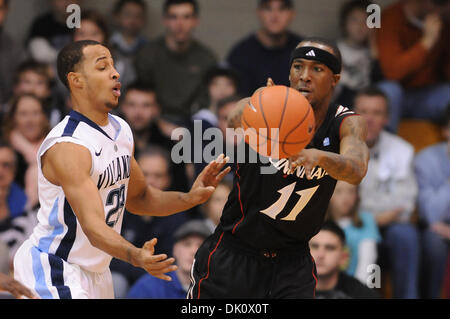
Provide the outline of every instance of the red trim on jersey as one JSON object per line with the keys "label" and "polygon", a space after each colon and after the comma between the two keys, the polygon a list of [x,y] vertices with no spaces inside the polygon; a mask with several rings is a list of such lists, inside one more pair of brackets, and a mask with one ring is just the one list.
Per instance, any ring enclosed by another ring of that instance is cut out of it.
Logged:
{"label": "red trim on jersey", "polygon": [[350,114],[345,117],[341,122],[339,128],[339,138],[341,141],[341,128],[342,124],[348,117],[355,116],[361,116],[361,115],[356,113],[354,114]]}
{"label": "red trim on jersey", "polygon": [[[240,207],[242,215],[241,219],[239,220],[233,228],[232,233],[234,234],[236,228],[243,220],[245,216],[244,214],[242,201],[241,200],[241,193],[239,181],[237,181],[238,193],[238,200],[239,198]],[[237,166],[236,175],[237,175],[239,180],[240,180],[240,176],[238,172],[239,168],[239,164],[237,162]]]}
{"label": "red trim on jersey", "polygon": [[224,234],[225,233],[222,233],[214,249],[213,249],[209,255],[208,259],[207,268],[207,272],[206,276],[200,279],[198,283],[198,290],[197,299],[200,299],[200,286],[203,280],[207,279],[209,277],[210,269],[210,261],[213,254],[217,249],[221,241]]}
{"label": "red trim on jersey", "polygon": [[313,264],[312,272],[313,278],[314,278],[316,283],[315,284],[314,290],[313,295],[314,293],[314,299],[315,297],[317,284],[318,280],[314,273],[315,263],[315,261],[313,257],[311,255],[311,257]]}

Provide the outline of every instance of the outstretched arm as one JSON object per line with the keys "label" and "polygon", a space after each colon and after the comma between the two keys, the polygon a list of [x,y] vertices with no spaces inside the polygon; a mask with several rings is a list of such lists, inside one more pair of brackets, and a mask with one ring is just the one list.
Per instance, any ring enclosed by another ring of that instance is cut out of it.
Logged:
{"label": "outstretched arm", "polygon": [[215,190],[216,186],[231,169],[230,166],[223,170],[222,169],[229,159],[222,154],[218,158],[207,165],[199,175],[188,193],[177,192],[173,191],[162,191],[147,185],[142,172],[134,157],[131,162],[131,173],[126,208],[131,212],[138,215],[167,216],[179,212],[185,211],[195,206],[206,202]]}
{"label": "outstretched arm", "polygon": [[315,166],[319,166],[326,170],[330,176],[338,180],[342,180],[352,184],[359,184],[364,177],[367,171],[369,156],[369,151],[365,141],[367,133],[367,129],[365,121],[361,116],[350,116],[342,121],[340,134],[341,138],[340,145],[340,153],[338,154],[332,152],[328,152],[315,149],[303,149],[296,158],[292,159],[291,170],[300,165],[304,165],[306,177],[310,179],[312,170]]}
{"label": "outstretched arm", "polygon": [[91,169],[91,154],[85,147],[72,143],[58,143],[50,148],[42,157],[42,170],[44,175],[50,182],[63,188],[64,193],[84,232],[92,245],[110,255],[127,262],[137,267],[143,268],[152,275],[161,279],[172,280],[165,273],[175,270],[176,266],[171,265],[175,260],[163,254],[154,256],[154,247],[156,243],[156,239],[146,242],[143,248],[138,248],[126,240],[113,229],[106,224],[104,209],[100,195],[96,186],[89,174]]}

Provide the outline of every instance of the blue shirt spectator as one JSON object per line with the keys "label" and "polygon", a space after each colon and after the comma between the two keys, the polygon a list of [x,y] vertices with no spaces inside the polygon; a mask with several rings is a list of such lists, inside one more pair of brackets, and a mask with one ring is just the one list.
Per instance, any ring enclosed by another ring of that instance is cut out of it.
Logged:
{"label": "blue shirt spectator", "polygon": [[187,295],[190,282],[191,272],[192,265],[194,261],[194,257],[198,249],[206,238],[211,234],[211,231],[203,220],[192,220],[185,223],[178,228],[173,235],[175,240],[173,248],[173,252],[178,268],[175,272],[168,273],[172,280],[166,281],[156,278],[148,274],[143,275],[131,288],[128,293],[127,298],[141,298],[164,299],[185,299]]}
{"label": "blue shirt spectator", "polygon": [[[346,240],[347,245],[350,251],[350,258],[348,267],[345,272],[350,275],[355,276],[357,271],[358,263],[360,256],[359,256],[361,252],[364,252],[364,242],[368,240],[379,242],[381,238],[379,231],[374,218],[370,213],[365,212],[361,212],[359,215],[362,223],[362,227],[357,227],[351,223],[347,223],[343,224],[339,223],[341,227],[345,232]],[[367,271],[366,269],[362,269],[362,272]]]}
{"label": "blue shirt spectator", "polygon": [[9,194],[7,198],[8,205],[10,212],[10,217],[14,218],[18,216],[25,211],[25,206],[27,202],[27,198],[25,193],[21,187],[14,182],[10,185],[10,190]]}
{"label": "blue shirt spectator", "polygon": [[422,245],[422,255],[424,291],[424,298],[440,298],[445,275],[445,269],[450,248],[450,137],[450,103],[443,117],[443,134],[446,141],[429,147],[420,152],[415,158],[414,165],[419,188],[418,199],[418,206],[420,222],[424,224],[421,237]]}
{"label": "blue shirt spectator", "polygon": [[418,196],[418,202],[420,217],[428,224],[432,224],[443,221],[450,222],[450,166],[449,149],[447,141],[429,147],[425,149],[416,156],[415,163],[415,171],[420,190]]}
{"label": "blue shirt spectator", "polygon": [[129,292],[127,297],[133,299],[182,299],[186,298],[187,291],[184,290],[175,272],[167,273],[172,279],[172,281],[167,281],[154,277],[149,274],[143,275],[132,287]]}

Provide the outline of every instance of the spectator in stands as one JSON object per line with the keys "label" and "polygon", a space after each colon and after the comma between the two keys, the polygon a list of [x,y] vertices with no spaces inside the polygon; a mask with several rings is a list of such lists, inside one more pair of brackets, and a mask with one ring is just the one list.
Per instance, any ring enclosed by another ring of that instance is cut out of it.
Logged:
{"label": "spectator in stands", "polygon": [[71,42],[72,38],[71,34],[72,30],[67,27],[66,20],[69,14],[66,10],[70,4],[80,4],[81,0],[49,0],[50,9],[51,10],[39,16],[32,22],[28,36],[27,45],[32,58],[37,61],[51,65],[55,65],[58,52],[67,44]]}
{"label": "spectator in stands", "polygon": [[345,234],[341,228],[333,222],[329,221],[324,223],[320,231],[311,239],[309,243],[311,254],[315,262],[317,274],[317,283],[315,297],[318,299],[375,299],[379,298],[378,293],[364,285],[356,279],[346,274],[340,270],[347,261],[347,254],[345,250]]}
{"label": "spectator in stands", "polygon": [[380,83],[380,87],[389,98],[391,111],[390,116],[389,129],[395,132],[402,117],[429,119],[436,119],[443,111],[450,100],[450,41],[448,41],[448,35],[450,31],[450,0],[401,0],[382,11],[381,28],[377,29],[376,37],[377,49],[381,68],[385,77],[388,81]]}
{"label": "spectator in stands", "polygon": [[421,276],[425,285],[425,298],[439,298],[443,284],[450,240],[450,104],[449,104],[442,122],[445,141],[422,150],[415,158],[415,170],[419,187],[418,204],[419,215],[425,226],[422,235],[422,261],[423,269]]}
{"label": "spectator in stands", "polygon": [[208,123],[204,123],[209,127],[217,127],[218,123],[217,114],[217,106],[219,101],[225,98],[236,95],[238,90],[238,76],[235,70],[229,67],[221,65],[217,65],[208,71],[205,78],[205,82],[208,92],[208,106],[202,109],[192,116],[192,120],[202,120]]}
{"label": "spectator in stands", "polygon": [[217,185],[215,192],[212,194],[210,199],[206,203],[202,205],[202,211],[206,219],[205,222],[210,229],[212,234],[215,229],[218,224],[219,224],[223,209],[228,198],[229,193],[231,192],[232,186],[231,182],[223,180]]}
{"label": "spectator in stands", "polygon": [[148,146],[149,143],[154,144],[170,150],[172,143],[169,136],[166,136],[160,127],[160,123],[159,119],[160,113],[160,106],[155,91],[150,87],[135,82],[129,85],[126,89],[123,95],[119,110],[123,117],[129,124],[133,132],[135,147],[135,155],[138,156],[140,151]]}
{"label": "spectator in stands", "polygon": [[350,255],[349,265],[346,269],[346,273],[356,278],[365,284],[370,273],[367,271],[368,266],[376,263],[378,254],[377,249],[377,244],[381,239],[379,232],[378,227],[372,214],[365,212],[358,212],[359,206],[358,187],[343,181],[338,181],[334,192],[329,204],[328,217],[339,225],[345,231],[346,241]]}
{"label": "spectator in stands", "polygon": [[36,207],[33,209],[26,209],[18,215],[14,216],[10,216],[0,221],[0,243],[5,243],[8,248],[8,255],[5,260],[9,263],[9,267],[13,270],[13,263],[14,257],[18,249],[22,244],[32,233],[34,228],[38,222],[37,217],[37,213],[40,207]]}
{"label": "spectator in stands", "polygon": [[131,79],[124,79],[121,75],[122,85],[128,86],[136,77],[136,73],[134,69],[135,58],[137,53],[148,41],[146,37],[142,33],[144,27],[145,27],[147,16],[147,6],[145,1],[141,0],[118,0],[115,5],[113,11],[114,20],[117,27],[117,29],[112,35],[110,41],[110,46],[115,54],[115,58],[120,60],[120,64],[116,63],[116,67],[120,75],[122,74],[124,70],[132,70],[133,78]]}
{"label": "spectator in stands", "polygon": [[228,55],[227,60],[239,73],[240,79],[240,86],[239,93],[243,96],[251,96],[255,90],[265,85],[268,77],[271,77],[276,84],[289,86],[289,70],[290,56],[292,51],[302,39],[302,37],[287,30],[295,15],[294,5],[292,0],[259,0],[258,5],[257,14],[260,25],[259,29],[238,42],[231,50]]}
{"label": "spectator in stands", "polygon": [[[163,254],[171,255],[172,247],[174,242],[173,235],[175,230],[181,225],[191,218],[190,216],[186,212],[165,217],[142,216],[126,213],[123,218],[122,233],[123,237],[136,246],[141,247],[147,241],[155,237],[159,240],[155,248],[155,254]],[[167,151],[155,145],[149,145],[147,149],[141,151],[137,159],[144,175],[145,180],[147,184],[164,191],[171,190],[171,185],[174,178],[170,169],[170,157]],[[110,266],[113,276],[115,295],[118,299],[125,297],[128,287],[134,283],[139,277],[145,273],[143,269],[132,266],[132,265],[114,258]]]}
{"label": "spectator in stands", "polygon": [[14,182],[14,178],[17,167],[17,161],[14,149],[9,145],[3,142],[0,142],[0,223],[10,217],[14,218],[20,215],[24,211],[27,200],[26,194],[18,184]]}
{"label": "spectator in stands", "polygon": [[[235,107],[240,98],[240,97],[233,95],[224,98],[218,101],[216,114],[217,120],[217,127],[212,127],[207,121],[203,120],[201,124],[202,125],[203,133],[209,128],[220,129],[220,132],[215,131],[214,138],[223,138],[222,150],[210,147],[210,143],[215,143],[212,145],[218,145],[216,141],[213,142],[207,139],[202,139],[201,151],[203,155],[200,162],[195,160],[195,153],[200,151],[196,148],[199,142],[194,140],[196,136],[195,131],[195,127],[189,127],[192,139],[191,144],[193,148],[191,153],[192,153],[195,170],[195,176],[197,176],[208,163],[221,153],[232,156],[229,164],[232,168],[235,166],[236,160],[232,159],[237,155],[236,149],[235,151],[237,141],[234,135],[232,130],[227,130],[228,126],[228,117],[230,113]],[[224,178],[227,179],[232,179],[232,175],[230,174]],[[194,121],[194,125],[198,125]],[[233,151],[233,153],[229,152]]]}
{"label": "spectator in stands", "polygon": [[181,225],[174,234],[175,242],[173,246],[173,256],[175,257],[178,268],[175,272],[167,273],[173,279],[170,281],[164,281],[147,274],[143,275],[130,290],[127,297],[136,299],[140,298],[161,299],[185,299],[188,292],[190,281],[191,268],[194,261],[195,254],[203,242],[211,233],[211,232],[204,222],[200,220],[194,220]]}
{"label": "spectator in stands", "polygon": [[392,271],[394,298],[418,298],[418,290],[419,239],[417,229],[411,222],[411,216],[414,210],[417,193],[417,187],[413,167],[414,148],[408,142],[395,135],[383,130],[388,121],[389,115],[388,99],[380,89],[374,88],[368,88],[357,93],[355,100],[355,111],[360,114],[366,119],[368,132],[366,141],[370,151],[370,157],[367,174],[360,185],[360,210],[373,214],[378,225],[382,236],[381,249],[381,257],[387,257]]}
{"label": "spectator in stands", "polygon": [[38,204],[38,173],[36,157],[37,152],[42,142],[49,131],[49,122],[47,117],[41,100],[32,94],[24,94],[16,97],[11,106],[11,108],[5,118],[3,126],[5,139],[9,142],[17,153],[19,158],[18,167],[19,176],[23,177],[21,184],[24,188],[28,198],[27,207],[31,208]]}
{"label": "spectator in stands", "polygon": [[14,40],[3,28],[9,8],[9,0],[0,0],[0,79],[1,77],[0,86],[0,121],[3,111],[2,106],[9,99],[12,94],[13,74],[20,61],[21,53],[20,47],[18,45]]}
{"label": "spectator in stands", "polygon": [[[146,149],[149,144],[157,145],[170,153],[176,141],[171,141],[171,131],[170,124],[160,118],[161,109],[158,98],[154,89],[146,86],[140,83],[134,82],[127,87],[120,104],[119,112],[123,115],[124,119],[128,122],[133,132],[135,147],[135,157],[137,158],[142,150]],[[173,190],[183,191],[188,190],[188,182],[184,163],[176,164],[171,161],[170,165],[170,169],[177,178],[173,180]]]}
{"label": "spectator in stands", "polygon": [[[74,28],[73,41],[89,40],[93,40],[108,46],[110,39],[110,34],[107,23],[104,17],[100,12],[93,10],[83,10],[81,14],[80,28]],[[122,55],[116,52],[115,48],[111,48],[111,53],[113,57],[116,70],[117,70],[120,75],[120,81],[124,86],[135,80],[136,75],[133,67],[128,63],[127,65],[127,59]]]}
{"label": "spectator in stands", "polygon": [[[32,60],[27,60],[20,64],[14,74],[14,85],[13,89],[14,97],[24,94],[32,94],[41,100],[50,123],[50,128],[55,125],[65,116],[68,111],[62,102],[62,98],[54,88],[50,69],[49,65]],[[9,109],[12,106],[8,106]]]}
{"label": "spectator in stands", "polygon": [[381,79],[381,72],[378,65],[374,34],[374,29],[370,29],[367,25],[367,19],[368,17],[367,8],[372,2],[368,0],[350,0],[341,7],[340,16],[340,22],[342,37],[336,42],[342,54],[342,65],[341,78],[335,91],[335,101],[340,104],[352,107],[354,97],[357,91],[364,88]]}
{"label": "spectator in stands", "polygon": [[205,73],[218,62],[213,52],[193,37],[193,32],[199,22],[199,8],[196,0],[165,0],[163,7],[163,23],[166,30],[165,34],[151,42],[138,52],[135,68],[137,72],[138,80],[149,86],[154,86],[161,103],[162,114],[173,121],[184,123],[189,120],[193,110],[198,109],[202,104],[201,100],[207,91],[201,86]]}

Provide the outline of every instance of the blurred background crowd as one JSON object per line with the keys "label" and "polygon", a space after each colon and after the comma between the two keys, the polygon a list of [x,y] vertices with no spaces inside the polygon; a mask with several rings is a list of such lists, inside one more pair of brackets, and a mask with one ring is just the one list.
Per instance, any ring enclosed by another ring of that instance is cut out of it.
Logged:
{"label": "blurred background crowd", "polygon": [[[171,139],[172,131],[180,126],[193,131],[194,121],[200,121],[203,130],[215,126],[224,132],[224,145],[236,142],[226,137],[227,116],[241,97],[249,96],[271,77],[276,84],[288,85],[290,53],[304,36],[327,36],[324,27],[338,20],[339,29],[331,33],[342,53],[343,67],[341,80],[335,91],[334,102],[349,107],[365,117],[368,125],[367,143],[371,156],[367,175],[359,186],[338,182],[327,213],[328,222],[310,244],[318,273],[317,298],[450,298],[450,87],[450,0],[389,0],[372,2],[381,6],[381,28],[370,29],[367,24],[369,0],[318,1],[296,0],[252,0],[243,5],[240,1],[138,0],[85,1],[79,0],[0,0],[0,272],[11,273],[14,253],[37,223],[38,198],[36,153],[45,136],[71,109],[70,95],[56,76],[55,60],[59,51],[68,42],[86,39],[95,40],[110,47],[122,85],[121,105],[114,111],[130,123],[135,139],[135,156],[143,170],[147,183],[162,190],[188,191],[192,182],[206,163],[173,163],[170,152],[177,141]],[[154,237],[158,238],[157,252],[175,256],[179,269],[172,273],[172,282],[163,282],[126,263],[113,259],[111,266],[117,298],[184,298],[189,284],[190,267],[197,249],[219,222],[221,212],[232,186],[231,172],[206,204],[169,217],[143,217],[125,213],[122,235],[137,246]],[[207,20],[212,6],[216,6],[213,15],[223,28],[203,39],[196,30]],[[66,7],[77,3],[81,8],[81,28],[68,29]],[[379,265],[382,281],[374,288],[367,287],[373,276],[372,265]],[[315,27],[302,29],[302,21],[310,21]],[[29,26],[20,38],[17,33],[24,25]],[[230,38],[227,33],[239,34],[238,38]]]}

